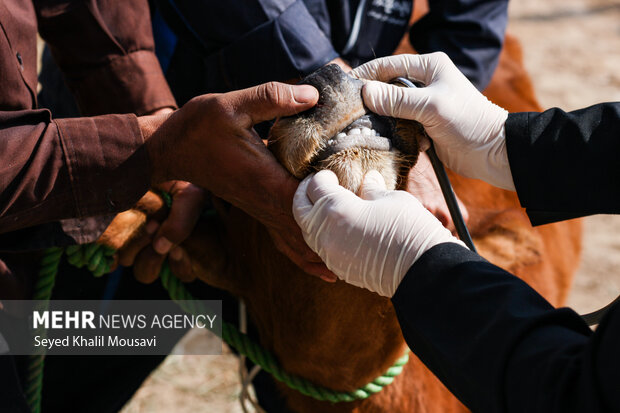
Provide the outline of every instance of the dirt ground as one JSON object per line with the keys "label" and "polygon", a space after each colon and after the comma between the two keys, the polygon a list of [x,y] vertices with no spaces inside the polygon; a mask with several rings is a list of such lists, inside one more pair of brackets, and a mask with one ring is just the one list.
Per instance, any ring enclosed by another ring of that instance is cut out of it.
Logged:
{"label": "dirt ground", "polygon": [[[526,65],[534,81],[539,99],[544,107],[558,106],[566,110],[573,110],[604,101],[620,101],[620,4],[620,0],[513,0],[511,4],[509,31],[518,36],[524,47]],[[236,359],[226,351],[223,356],[170,356],[151,376],[128,405],[123,409],[123,413],[152,412],[242,412],[236,399],[240,390]],[[585,231],[582,263],[568,303],[580,312],[592,311],[620,294],[620,217],[598,216],[585,219]]]}
{"label": "dirt ground", "polygon": [[[560,107],[566,110],[574,110],[605,101],[620,101],[620,0],[549,0],[542,2],[535,0],[517,0],[510,5],[511,18],[509,30],[518,36],[524,47],[524,55],[526,66],[534,82],[539,99],[544,107]],[[620,294],[620,238],[617,234],[620,229],[620,216],[600,216],[585,218],[585,235],[583,241],[583,258],[568,303],[582,313],[595,310]]]}

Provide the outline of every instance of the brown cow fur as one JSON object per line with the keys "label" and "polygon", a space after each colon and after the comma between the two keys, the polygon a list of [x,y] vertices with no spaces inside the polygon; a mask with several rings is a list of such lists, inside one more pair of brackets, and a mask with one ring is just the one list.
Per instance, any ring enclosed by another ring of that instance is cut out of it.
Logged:
{"label": "brown cow fur", "polygon": [[[238,209],[220,210],[220,219],[201,222],[185,246],[207,281],[214,286],[228,290],[246,301],[251,319],[259,331],[261,343],[275,353],[286,370],[332,389],[351,390],[365,384],[381,374],[404,353],[406,347],[390,301],[375,294],[340,282],[329,284],[303,273],[274,248],[266,229]],[[564,303],[579,258],[581,229],[579,222],[574,221],[532,228],[514,193],[494,188],[480,181],[475,181],[451,174],[455,191],[468,208],[470,215],[469,227],[481,255],[523,278],[554,304]],[[466,410],[413,355],[401,375],[381,392],[361,402],[333,404],[315,401],[281,385],[280,389],[286,396],[291,409],[298,412],[427,412],[448,413]],[[518,41],[508,37],[499,68],[487,92],[489,98],[511,111],[538,110],[529,78],[523,69]],[[113,223],[102,240],[118,248],[129,237],[127,229],[131,224],[138,228],[145,221],[141,213],[132,213]]]}

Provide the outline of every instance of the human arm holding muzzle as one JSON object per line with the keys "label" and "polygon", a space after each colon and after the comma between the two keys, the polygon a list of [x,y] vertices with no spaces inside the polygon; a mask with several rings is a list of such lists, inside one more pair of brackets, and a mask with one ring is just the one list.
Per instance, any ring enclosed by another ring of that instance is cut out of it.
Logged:
{"label": "human arm holding muzzle", "polygon": [[[464,77],[444,53],[434,53],[426,55],[400,55],[374,60],[355,69],[352,73],[361,79],[372,79],[363,89],[364,103],[372,110],[383,115],[416,120],[422,123],[435,146],[438,156],[449,168],[466,177],[483,180],[500,188],[516,191],[533,224],[538,225],[598,213],[617,213],[620,209],[620,192],[616,190],[620,169],[616,156],[620,151],[620,102],[600,104],[568,113],[556,108],[540,113],[510,113],[489,101]],[[425,87],[415,89],[398,87],[385,83],[399,76],[422,82]]]}
{"label": "human arm holding muzzle", "polygon": [[[367,174],[360,197],[340,187],[330,172],[321,172],[303,181],[295,197],[294,213],[308,243],[340,279],[391,298],[404,335],[411,349],[470,410],[480,412],[571,412],[620,410],[617,385],[620,381],[620,306],[611,307],[594,334],[577,314],[569,309],[556,309],[520,279],[495,266],[459,244],[411,195],[401,191],[388,191],[374,173]],[[607,103],[568,114],[556,109],[541,113],[509,114],[480,95],[444,56],[437,54],[425,56],[399,56],[378,60],[355,70],[358,75],[388,81],[400,75],[424,82],[425,89],[406,89],[370,82],[363,91],[366,105],[377,113],[419,120],[435,143],[439,156],[451,168],[464,175],[516,190],[534,223],[548,222],[599,212],[620,212],[617,184],[620,167],[615,159],[620,145],[620,103]]]}
{"label": "human arm holding muzzle", "polygon": [[306,240],[338,277],[351,284],[369,289],[391,299],[408,346],[467,407],[476,412],[583,412],[616,411],[620,406],[617,389],[620,378],[620,360],[617,349],[620,344],[620,312],[616,305],[593,333],[575,312],[569,309],[556,309],[523,281],[488,262],[462,245],[409,193],[402,191],[387,191],[381,177],[372,172],[367,174],[360,197],[339,186],[336,178],[330,171],[322,171],[303,181],[296,194],[294,212]]}

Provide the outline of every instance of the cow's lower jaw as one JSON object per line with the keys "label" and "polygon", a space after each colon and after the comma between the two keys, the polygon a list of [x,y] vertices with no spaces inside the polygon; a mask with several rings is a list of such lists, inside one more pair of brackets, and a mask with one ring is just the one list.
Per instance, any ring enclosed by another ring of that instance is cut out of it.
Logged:
{"label": "cow's lower jaw", "polygon": [[352,148],[343,150],[328,157],[317,165],[316,170],[320,170],[327,169],[332,171],[337,175],[340,185],[358,194],[364,177],[366,173],[372,170],[376,170],[380,172],[385,181],[387,189],[396,189],[399,185],[399,178],[400,158],[396,152],[380,151],[368,149],[363,148]]}
{"label": "cow's lower jaw", "polygon": [[371,114],[365,114],[350,124],[331,138],[325,141],[316,153],[309,166],[313,170],[319,170],[328,169],[334,172],[337,176],[341,185],[357,193],[364,175],[371,170],[378,170],[383,176],[389,189],[394,189],[398,181],[397,171],[401,160],[399,154],[395,149],[391,139],[387,136],[391,134],[393,127],[378,116]]}

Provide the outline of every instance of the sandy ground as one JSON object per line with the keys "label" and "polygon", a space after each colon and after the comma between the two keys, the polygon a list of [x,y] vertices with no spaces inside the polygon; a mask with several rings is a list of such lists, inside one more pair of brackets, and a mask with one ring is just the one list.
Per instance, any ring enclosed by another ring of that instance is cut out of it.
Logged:
{"label": "sandy ground", "polygon": [[[549,0],[542,2],[535,0],[518,0],[511,4],[510,31],[517,35],[524,46],[524,55],[526,66],[533,79],[539,99],[544,107],[560,107],[566,110],[574,110],[605,101],[620,101],[620,0]],[[585,218],[585,234],[583,242],[583,258],[568,303],[582,313],[595,310],[620,294],[620,238],[617,234],[620,229],[620,216],[597,216]]]}
{"label": "sandy ground", "polygon": [[[567,110],[573,110],[604,101],[620,101],[620,4],[619,0],[513,0],[510,9],[511,16],[509,30],[520,38],[524,47],[526,65],[534,81],[539,99],[544,107],[557,106]],[[242,412],[236,399],[240,389],[237,373],[237,360],[226,351],[222,356],[170,356],[151,376],[129,404],[123,409],[123,413],[152,412]],[[620,230],[620,217],[598,216],[585,219],[585,232],[582,264],[575,281],[569,304],[581,312],[591,311],[605,304],[620,293]]]}

